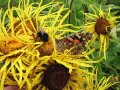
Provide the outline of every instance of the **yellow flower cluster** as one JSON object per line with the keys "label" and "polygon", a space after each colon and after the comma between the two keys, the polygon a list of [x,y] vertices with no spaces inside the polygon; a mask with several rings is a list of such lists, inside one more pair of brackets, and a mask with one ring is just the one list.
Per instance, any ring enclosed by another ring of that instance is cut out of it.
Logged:
{"label": "yellow flower cluster", "polygon": [[[94,81],[97,80],[97,74],[93,74],[95,73],[89,71],[89,69],[94,69],[93,63],[97,63],[101,61],[102,60],[94,61],[88,57],[90,56],[89,55],[93,53],[95,49],[93,49],[88,52],[83,52],[80,54],[71,55],[70,53],[71,49],[66,49],[62,52],[57,51],[56,43],[56,39],[60,40],[61,39],[62,39],[65,33],[70,32],[75,32],[73,33],[77,32],[68,28],[69,24],[63,24],[63,23],[69,14],[70,12],[66,7],[65,9],[63,4],[64,3],[51,1],[50,3],[44,5],[42,0],[38,3],[32,3],[31,4],[29,0],[20,0],[18,6],[16,7],[10,7],[10,1],[8,4],[8,8],[0,19],[0,63],[2,64],[0,67],[0,90],[4,90],[4,86],[7,85],[16,85],[20,88],[18,89],[33,90],[47,90],[47,89],[51,90],[104,90],[113,84],[109,82],[110,78],[109,77],[105,83],[105,81],[104,77],[103,80],[99,82],[101,83],[96,82],[94,85]],[[44,40],[44,37],[48,38],[47,42],[40,40],[39,35],[43,35],[42,39]],[[7,18],[8,22],[6,24],[5,21]],[[48,36],[47,37],[44,31],[46,32]],[[2,10],[1,9],[0,14],[2,14]],[[99,84],[100,88],[100,89],[99,88],[97,84]],[[42,32],[39,34],[38,36],[38,32]],[[63,16],[63,12],[65,13]],[[102,82],[104,83],[106,84],[102,84]]]}

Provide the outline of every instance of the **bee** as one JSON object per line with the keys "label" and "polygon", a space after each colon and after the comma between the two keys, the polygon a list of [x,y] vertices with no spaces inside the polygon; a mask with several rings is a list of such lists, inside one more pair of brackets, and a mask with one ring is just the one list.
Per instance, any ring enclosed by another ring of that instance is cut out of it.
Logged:
{"label": "bee", "polygon": [[40,51],[40,56],[42,56],[51,55],[54,50],[53,43],[51,39],[47,33],[48,32],[45,32],[40,26],[39,30],[40,30],[37,34],[36,41],[44,42],[43,43],[38,49],[39,53]]}
{"label": "bee", "polygon": [[48,37],[49,37],[47,33],[39,31],[37,34],[37,35],[40,39],[41,41],[46,42],[48,41]]}
{"label": "bee", "polygon": [[37,32],[37,35],[36,40],[39,38],[40,41],[44,42],[48,42],[49,38],[49,36],[40,26],[39,29],[41,31]]}

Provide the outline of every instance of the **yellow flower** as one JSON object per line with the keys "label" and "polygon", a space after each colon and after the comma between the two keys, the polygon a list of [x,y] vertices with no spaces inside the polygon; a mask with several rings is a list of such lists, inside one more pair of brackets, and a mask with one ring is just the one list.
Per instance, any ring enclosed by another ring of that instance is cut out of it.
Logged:
{"label": "yellow flower", "polygon": [[[64,33],[69,32],[69,29],[67,29],[67,26],[69,26],[69,24],[63,24],[64,21],[68,15],[70,11],[66,8],[63,7],[65,6],[61,3],[56,3],[53,1],[50,2],[50,3],[43,5],[42,2],[43,4],[42,0],[38,3],[31,3],[31,5],[29,0],[25,1],[21,1],[23,0],[19,1],[19,5],[16,7],[10,7],[10,0],[8,3],[8,8],[0,19],[0,40],[1,45],[0,46],[0,54],[3,55],[8,54],[16,50],[18,50],[22,48],[24,48],[30,45],[34,45],[35,42],[41,42],[41,44],[44,43],[43,44],[38,51],[43,54],[42,52],[50,53],[46,50],[42,50],[45,49],[47,49],[46,47],[51,47],[50,52],[51,55],[53,51],[52,49],[56,47],[55,46],[54,38],[61,38],[61,37]],[[50,40],[49,41],[51,42],[46,42],[49,44],[47,44],[40,41],[36,41],[37,35],[38,32],[42,32],[43,31],[38,28],[44,28],[42,29],[46,31],[49,36]],[[63,12],[66,11],[66,14],[63,16],[61,16],[62,12]],[[56,35],[56,32],[63,32],[61,33]],[[60,9],[54,11],[55,8],[56,10],[56,7]],[[0,12],[2,15],[2,9]],[[5,21],[7,20],[8,22],[6,23]],[[75,31],[73,30],[72,30],[70,31]],[[44,47],[45,44],[45,48]]]}
{"label": "yellow flower", "polygon": [[[24,83],[26,82],[26,86],[25,84],[27,90],[31,90],[35,89],[37,90],[41,89],[42,90],[46,89],[53,90],[71,90],[69,89],[76,90],[85,90],[84,87],[84,83],[85,85],[86,77],[84,76],[88,75],[93,74],[87,70],[88,67],[95,68],[92,65],[92,63],[96,63],[99,61],[89,61],[85,58],[83,57],[88,54],[84,54],[81,58],[80,55],[77,55],[75,56],[65,52],[64,53],[60,53],[54,52],[52,55],[48,56],[44,56],[37,59],[35,61],[32,65],[28,67],[27,72],[23,77],[24,77],[24,80],[21,82]],[[82,69],[85,68],[87,69]],[[87,61],[84,61],[85,60]]]}
{"label": "yellow flower", "polygon": [[94,70],[92,71],[96,73],[92,75],[92,74],[88,76],[86,76],[87,81],[86,79],[87,82],[85,83],[90,83],[86,85],[86,89],[84,90],[106,90],[110,88],[112,86],[118,83],[119,82],[114,82],[110,79],[112,79],[112,76],[108,76],[107,78],[106,76],[102,77],[99,81],[98,79],[98,75],[97,72],[99,72],[99,71],[94,69]]}
{"label": "yellow flower", "polygon": [[32,64],[33,64],[34,60],[39,57],[39,52],[35,49],[37,48],[42,44],[40,43],[37,42],[37,43],[29,45],[28,47],[28,45],[22,48],[8,53],[9,54],[1,55],[0,57],[0,61],[4,62],[3,63],[3,64],[0,69],[0,89],[3,90],[4,85],[20,85],[22,81],[24,75],[25,75],[27,67]]}
{"label": "yellow flower", "polygon": [[[91,63],[97,63],[100,61],[95,61],[91,60],[88,56],[89,54],[93,53],[94,49],[87,53],[83,52],[82,54],[75,55],[71,55],[70,52],[72,50],[67,49],[63,52],[57,52],[55,39],[59,39],[63,38],[62,36],[67,32],[76,32],[67,28],[70,24],[63,24],[64,21],[68,15],[70,11],[63,7],[65,6],[60,3],[56,3],[52,1],[46,5],[42,5],[42,0],[38,3],[34,3],[30,4],[28,0],[27,1],[21,0],[19,3],[18,7],[14,7],[10,8],[10,3],[9,1],[9,6],[2,18],[0,22],[0,44],[1,42],[0,51],[1,49],[0,58],[0,62],[2,61],[4,64],[1,66],[0,71],[0,90],[3,90],[5,84],[6,85],[18,85],[20,89],[24,88],[24,86],[26,90],[40,89],[44,90],[48,88],[51,89],[57,88],[58,89],[70,90],[71,88],[74,90],[84,90],[84,84],[86,80],[85,75],[87,75],[94,74],[89,72],[86,68],[94,68]],[[37,38],[37,34],[40,30],[39,27],[43,29],[48,34],[51,45],[52,50],[47,51],[46,47],[50,47],[49,42],[42,42],[36,39]],[[6,17],[8,18],[8,22],[6,26],[5,25],[5,21]],[[53,82],[46,80],[46,78],[51,78],[49,79],[55,81]],[[60,83],[56,82],[56,78],[60,79]],[[63,17],[62,14],[65,10],[67,12],[66,13]],[[56,11],[54,11],[54,9],[56,10],[56,7],[60,8]],[[7,48],[3,46],[5,45],[10,49],[6,50]],[[15,11],[16,15],[14,17],[14,13]],[[48,73],[52,71],[55,73]],[[45,55],[47,54],[46,53],[50,53],[50,54]],[[45,53],[44,55],[43,52],[45,52]],[[51,51],[53,52],[48,52]],[[62,76],[64,77],[59,77]]]}
{"label": "yellow flower", "polygon": [[84,14],[86,17],[86,21],[85,26],[83,26],[85,30],[85,32],[93,33],[92,34],[92,38],[91,43],[92,45],[94,41],[98,38],[99,42],[99,46],[100,50],[99,54],[100,56],[102,51],[104,53],[104,57],[106,60],[106,53],[109,43],[110,34],[111,30],[115,25],[116,23],[116,19],[117,19],[120,17],[112,16],[110,12],[110,8],[109,6],[108,10],[105,11],[101,9],[103,8],[99,7],[101,8],[97,8],[96,6],[90,6],[92,10],[94,13],[95,14],[89,13],[84,13]]}
{"label": "yellow flower", "polygon": [[[60,3],[56,3],[52,1],[50,3],[43,5],[42,4],[42,0],[38,3],[29,3],[29,0],[25,1],[21,0],[19,3],[18,7],[10,7],[10,1],[8,4],[8,8],[0,19],[0,44],[1,42],[0,49],[0,63],[2,62],[3,64],[1,65],[0,72],[0,90],[3,90],[5,84],[6,85],[17,85],[21,88],[27,83],[28,87],[30,82],[28,81],[29,77],[27,77],[29,73],[30,70],[36,67],[36,63],[35,65],[34,63],[38,57],[39,58],[42,52],[38,50],[39,48],[47,49],[47,48],[43,48],[45,44],[46,46],[47,47],[50,45],[43,42],[39,41],[36,41],[37,34],[40,30],[39,31],[39,27],[43,28],[48,34],[52,43],[51,49],[52,48],[54,48],[54,52],[56,50],[55,39],[56,38],[61,38],[61,37],[64,33],[69,32],[69,29],[66,28],[70,25],[68,24],[63,24],[64,21],[68,15],[70,11],[69,10],[63,7],[65,6]],[[63,16],[61,16],[62,12],[63,12],[66,11],[66,14]],[[57,6],[59,9],[54,11],[54,10]],[[63,32],[61,33],[56,35],[56,32]],[[7,18],[9,22],[5,23],[5,22]],[[44,50],[47,54],[49,52],[45,50]],[[2,10],[0,10],[0,15],[2,12]],[[37,60],[38,61],[37,64],[40,62]],[[29,87],[28,90],[30,90]]]}

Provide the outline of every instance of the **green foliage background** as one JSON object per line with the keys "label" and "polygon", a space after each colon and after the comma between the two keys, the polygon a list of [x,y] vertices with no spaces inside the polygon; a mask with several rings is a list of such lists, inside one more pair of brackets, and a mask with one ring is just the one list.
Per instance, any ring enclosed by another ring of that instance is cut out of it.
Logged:
{"label": "green foliage background", "polygon": [[[83,15],[80,11],[87,12],[89,12],[89,6],[90,4],[94,4],[98,6],[98,7],[101,6],[104,8],[108,8],[106,7],[111,6],[112,8],[112,14],[119,16],[120,16],[120,0],[55,0],[56,2],[59,1],[64,3],[65,7],[69,8],[70,10],[71,8],[71,12],[69,16],[66,20],[65,23],[69,23],[74,25],[77,26],[83,25],[85,23],[84,21],[85,19]],[[114,79],[118,78],[118,81],[120,81],[120,22],[119,25],[118,24],[117,28],[119,32],[117,34],[117,38],[114,40],[110,40],[113,42],[110,42],[110,46],[107,53],[107,59],[109,59],[105,61],[98,64],[97,64],[99,71],[99,78],[105,75],[107,76],[112,75],[115,77]],[[0,8],[1,8],[6,11],[7,7],[8,0],[0,0]],[[120,84],[119,84],[107,90],[120,90]],[[11,5],[13,6],[17,6],[19,0],[11,0]],[[52,0],[43,0],[44,3],[47,3],[51,1]],[[29,0],[32,2],[39,2],[39,0]],[[97,52],[96,52],[93,54],[96,55],[97,58]],[[96,59],[95,57],[94,59]]]}

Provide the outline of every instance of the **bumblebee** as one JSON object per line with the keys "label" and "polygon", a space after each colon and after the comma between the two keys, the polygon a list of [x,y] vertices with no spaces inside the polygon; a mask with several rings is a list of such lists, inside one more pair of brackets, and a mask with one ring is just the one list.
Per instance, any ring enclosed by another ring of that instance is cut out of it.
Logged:
{"label": "bumblebee", "polygon": [[40,51],[40,56],[51,55],[54,50],[53,43],[51,39],[47,33],[48,32],[45,32],[41,27],[40,30],[37,34],[36,40],[44,43],[38,48],[39,53]]}
{"label": "bumblebee", "polygon": [[44,28],[39,27],[39,32],[37,32],[37,35],[36,40],[39,39],[38,42],[39,40],[43,42],[48,42],[49,38],[49,35],[42,29]]}
{"label": "bumblebee", "polygon": [[47,33],[45,32],[40,31],[37,33],[37,37],[39,37],[41,41],[46,42],[48,41],[48,37],[49,37]]}

